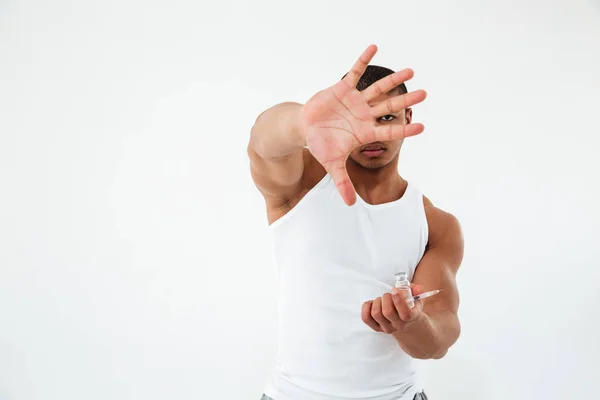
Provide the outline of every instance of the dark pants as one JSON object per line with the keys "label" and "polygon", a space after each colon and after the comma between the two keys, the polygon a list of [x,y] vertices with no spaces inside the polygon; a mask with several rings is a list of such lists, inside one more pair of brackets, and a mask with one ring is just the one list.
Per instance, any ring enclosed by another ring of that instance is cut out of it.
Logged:
{"label": "dark pants", "polygon": [[[424,391],[420,393],[417,393],[413,399],[414,400],[428,400],[428,398]],[[261,398],[261,400],[274,400],[269,397],[263,394],[263,395]]]}

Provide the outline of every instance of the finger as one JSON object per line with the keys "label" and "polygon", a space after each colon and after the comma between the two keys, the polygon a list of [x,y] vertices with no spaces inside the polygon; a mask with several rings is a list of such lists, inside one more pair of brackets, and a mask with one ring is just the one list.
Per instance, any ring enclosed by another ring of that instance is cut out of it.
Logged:
{"label": "finger", "polygon": [[401,321],[400,317],[397,311],[391,295],[390,293],[386,293],[382,298],[382,313],[385,318],[392,323],[392,325]]}
{"label": "finger", "polygon": [[383,332],[383,331],[377,322],[372,318],[371,311],[373,301],[368,301],[363,304],[361,313],[361,317],[364,323],[370,327],[372,329],[377,332]]}
{"label": "finger", "polygon": [[365,98],[368,102],[381,95],[386,94],[400,85],[411,79],[414,75],[413,70],[409,69],[404,69],[394,73],[375,82],[367,88],[362,92]]}
{"label": "finger", "polygon": [[421,294],[425,292],[422,286],[417,284],[411,283],[411,287],[412,295],[415,296]]}
{"label": "finger", "polygon": [[347,83],[354,88],[357,84],[365,71],[369,63],[377,51],[378,50],[376,45],[370,45],[361,55],[352,68],[346,75],[343,80]]}
{"label": "finger", "polygon": [[392,326],[390,321],[385,318],[382,311],[382,300],[380,296],[373,301],[371,312],[371,315],[373,318],[379,325],[385,333],[392,333],[394,330]]}
{"label": "finger", "polygon": [[424,131],[424,125],[420,123],[412,123],[407,125],[391,124],[382,125],[375,128],[375,137],[374,141],[388,141],[395,140],[417,135]]}
{"label": "finger", "polygon": [[373,118],[379,118],[385,115],[396,113],[421,102],[428,96],[424,90],[417,90],[404,94],[396,95],[379,102],[371,107],[371,114]]}
{"label": "finger", "polygon": [[350,179],[346,169],[345,163],[341,163],[336,165],[324,165],[324,166],[331,176],[335,184],[337,189],[345,203],[349,206],[353,205],[356,201],[356,192],[354,187]]}
{"label": "finger", "polygon": [[412,309],[410,308],[405,296],[405,293],[401,291],[396,291],[394,290],[392,294],[392,298],[397,312],[401,320],[405,322],[410,321],[412,316]]}

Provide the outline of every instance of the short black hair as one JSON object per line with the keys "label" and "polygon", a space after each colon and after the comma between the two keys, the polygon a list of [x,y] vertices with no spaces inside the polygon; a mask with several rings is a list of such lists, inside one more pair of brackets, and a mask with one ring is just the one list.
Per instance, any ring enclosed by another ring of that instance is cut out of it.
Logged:
{"label": "short black hair", "polygon": [[[371,85],[375,82],[385,77],[394,73],[394,71],[388,68],[380,66],[374,65],[368,65],[365,71],[356,86],[357,90],[362,91]],[[404,83],[391,90],[398,90],[401,95],[407,93],[407,89]],[[341,78],[343,79],[348,74],[346,74]]]}

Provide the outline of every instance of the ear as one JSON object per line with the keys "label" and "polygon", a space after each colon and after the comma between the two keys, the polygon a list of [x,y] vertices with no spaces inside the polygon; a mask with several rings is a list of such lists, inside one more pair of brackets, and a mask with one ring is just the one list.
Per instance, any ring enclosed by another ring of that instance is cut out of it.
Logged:
{"label": "ear", "polygon": [[405,111],[405,122],[406,124],[410,124],[412,120],[412,110],[411,108],[407,108]]}

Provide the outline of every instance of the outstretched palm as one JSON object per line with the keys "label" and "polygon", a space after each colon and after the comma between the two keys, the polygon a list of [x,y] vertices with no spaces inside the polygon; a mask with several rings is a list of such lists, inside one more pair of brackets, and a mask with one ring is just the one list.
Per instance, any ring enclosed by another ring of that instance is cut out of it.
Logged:
{"label": "outstretched palm", "polygon": [[302,124],[306,137],[307,147],[332,177],[344,201],[350,206],[356,202],[356,193],[346,170],[346,162],[353,149],[371,142],[392,140],[415,135],[423,131],[423,124],[395,125],[390,124],[383,126],[376,123],[377,118],[385,115],[398,112],[425,99],[426,93],[421,90],[388,98],[375,104],[371,104],[380,95],[388,92],[412,77],[412,70],[405,70],[394,73],[375,83],[361,92],[356,89],[356,85],[376,52],[376,46],[372,45],[365,50],[350,72],[338,83],[316,94],[304,106],[302,112]]}

